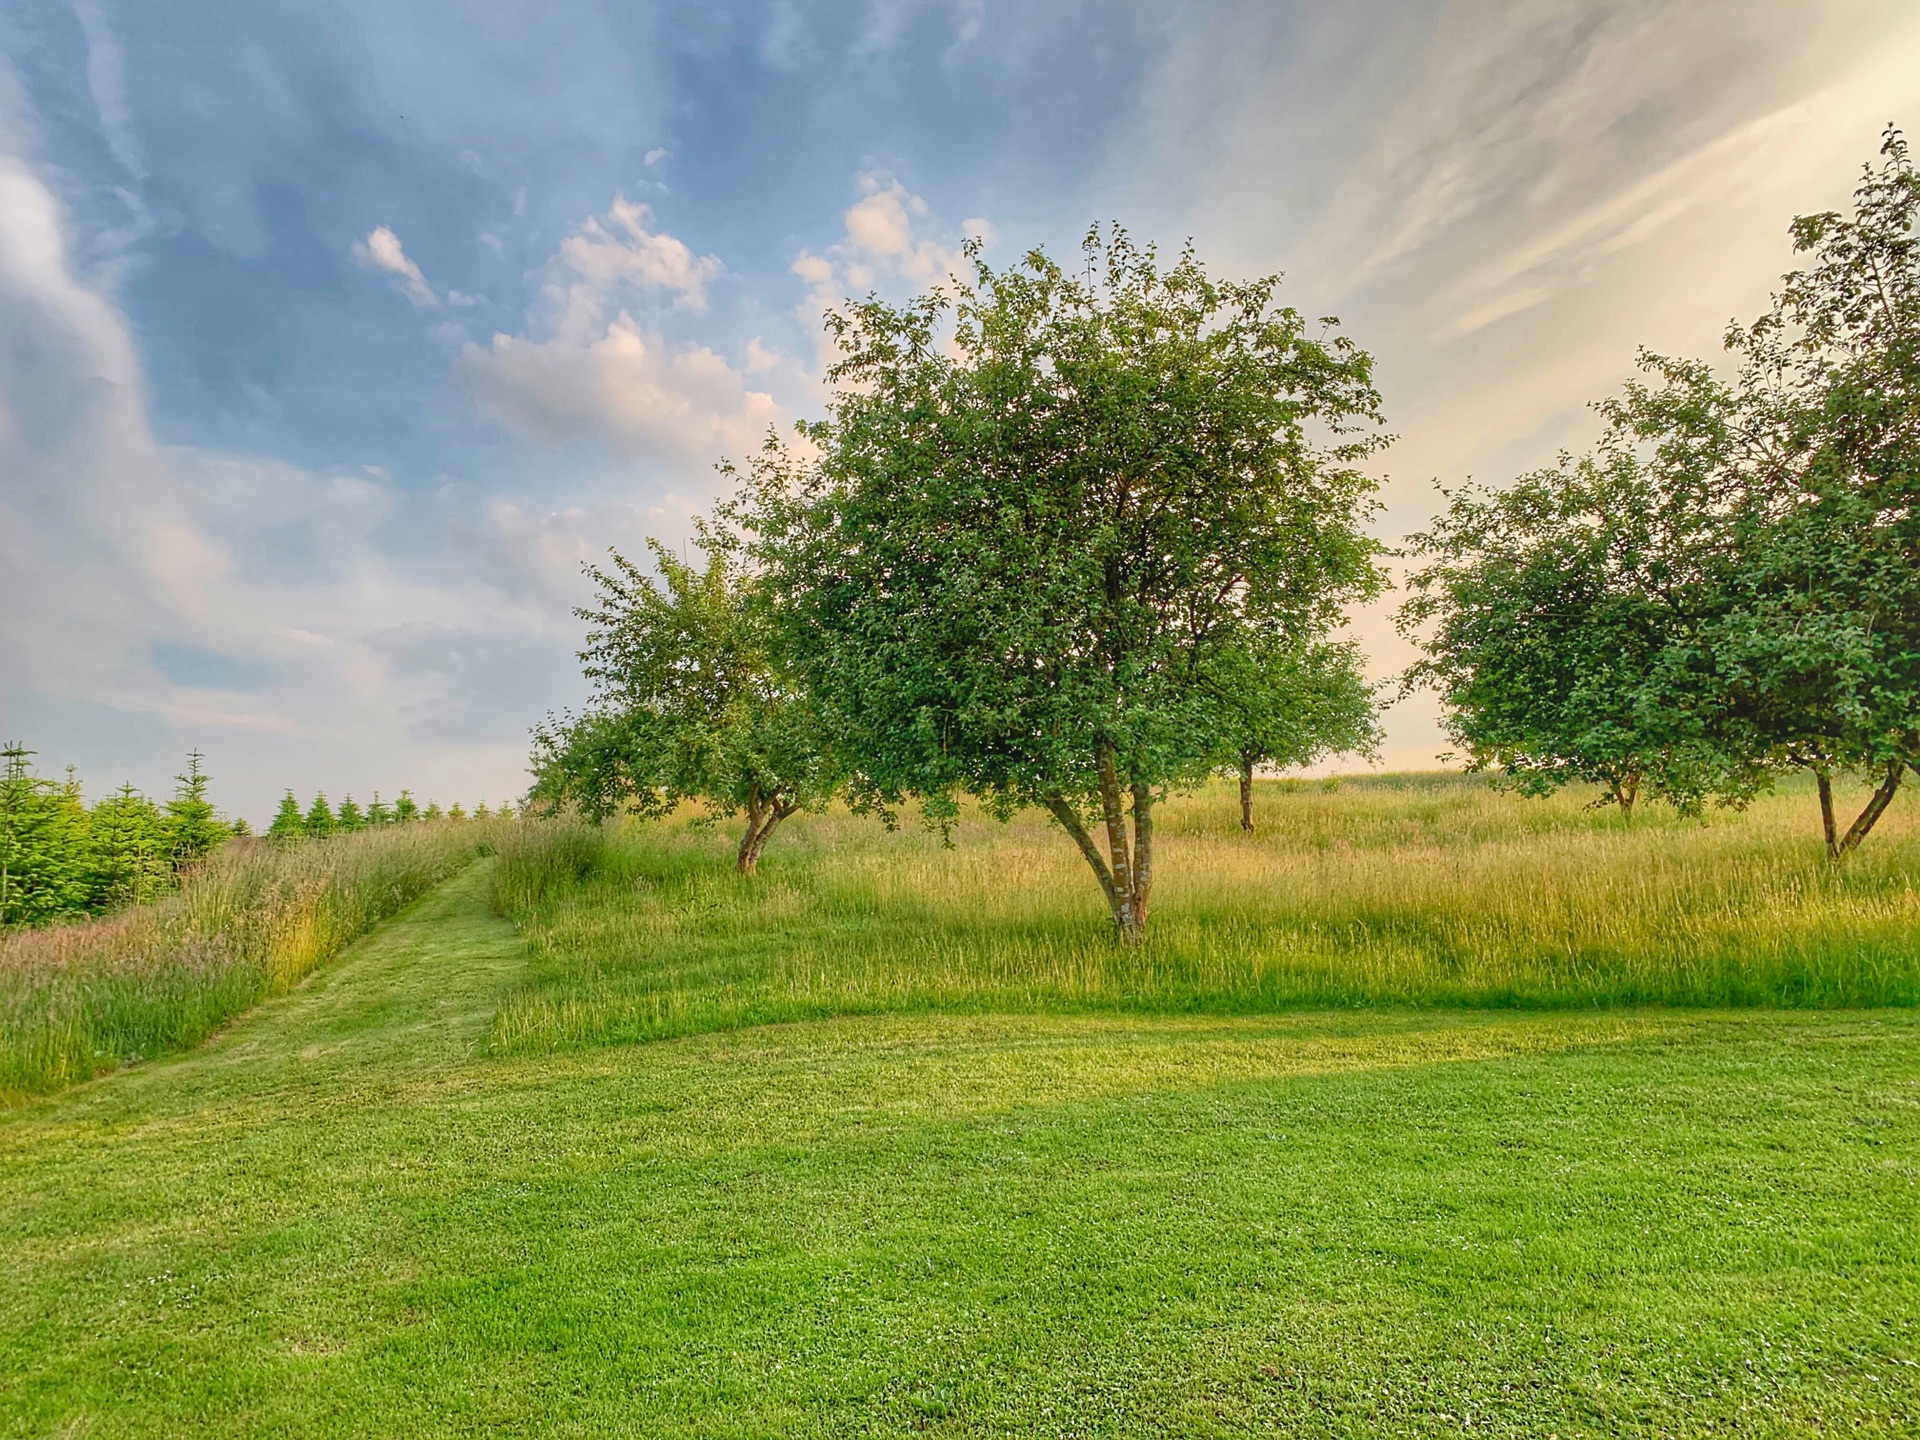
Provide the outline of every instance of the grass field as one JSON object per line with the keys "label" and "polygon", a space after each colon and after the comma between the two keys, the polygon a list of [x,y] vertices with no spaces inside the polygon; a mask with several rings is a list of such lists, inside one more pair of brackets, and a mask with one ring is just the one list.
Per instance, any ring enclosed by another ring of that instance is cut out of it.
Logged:
{"label": "grass field", "polygon": [[[0,1113],[0,1435],[1055,1436],[1912,1436],[1920,1418],[1920,1010],[1378,1007],[1265,1014],[1149,1013],[1099,992],[994,1011],[986,987],[955,1012],[907,1007],[619,1045],[502,1044],[503,1019],[574,974],[552,937],[572,913],[604,925],[606,870],[579,886],[576,864],[483,861],[188,1054],[146,1063]],[[1722,883],[1730,893],[1786,895],[1801,860],[1785,812],[1752,816],[1753,834],[1646,827],[1619,841],[1574,808],[1521,807],[1504,838],[1492,799],[1347,789],[1269,796],[1342,821],[1345,836],[1256,842],[1308,877],[1296,851],[1398,884],[1351,818],[1377,802],[1380,834],[1427,813],[1487,820],[1458,874],[1494,873],[1482,846],[1654,859],[1661,842],[1774,858]],[[949,854],[909,836],[864,841],[829,818],[769,851],[766,894],[844,895],[831,855],[884,897],[884,843],[930,878],[1006,844],[1045,881],[1041,838],[980,828]],[[1836,926],[1897,933],[1905,811],[1879,869],[1827,883]],[[619,853],[673,861],[634,897],[656,907],[723,841],[698,830],[622,840]],[[1098,924],[1097,896],[1022,901],[1011,884],[988,907],[1004,926]],[[1170,858],[1240,843],[1195,810]],[[1166,919],[1215,883],[1168,860]],[[492,907],[498,889],[536,919],[532,951]],[[1403,882],[1451,894],[1441,862]],[[876,924],[912,928],[871,898]]]}
{"label": "grass field", "polygon": [[1141,950],[1115,948],[1092,874],[1044,815],[963,823],[951,849],[923,830],[888,835],[874,820],[844,815],[796,817],[774,840],[757,884],[740,885],[724,866],[728,834],[696,823],[648,824],[622,833],[526,829],[495,877],[499,905],[527,927],[536,960],[527,984],[502,1008],[492,1043],[511,1052],[831,1015],[926,1010],[1259,1014],[1309,1006],[1911,1005],[1920,1002],[1920,804],[1903,798],[1844,870],[1823,858],[1811,790],[1765,797],[1746,813],[1714,812],[1695,822],[1655,809],[1627,823],[1573,795],[1531,802],[1471,780],[1434,775],[1262,786],[1256,836],[1241,834],[1235,801],[1221,789],[1162,806],[1152,937]]}

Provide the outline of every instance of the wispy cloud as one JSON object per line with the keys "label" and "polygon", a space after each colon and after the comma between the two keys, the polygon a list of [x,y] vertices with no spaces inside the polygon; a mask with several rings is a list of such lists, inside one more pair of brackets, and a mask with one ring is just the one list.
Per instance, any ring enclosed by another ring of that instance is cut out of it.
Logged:
{"label": "wispy cloud", "polygon": [[440,304],[439,297],[426,280],[419,266],[406,254],[399,238],[391,228],[381,225],[372,230],[363,240],[355,242],[352,249],[353,257],[363,268],[387,274],[395,278],[396,288],[418,307],[429,308]]}

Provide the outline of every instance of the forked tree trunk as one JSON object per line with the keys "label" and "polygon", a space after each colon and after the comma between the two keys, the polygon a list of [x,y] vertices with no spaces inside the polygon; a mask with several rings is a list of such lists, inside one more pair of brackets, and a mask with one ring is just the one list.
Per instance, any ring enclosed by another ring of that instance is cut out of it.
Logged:
{"label": "forked tree trunk", "polygon": [[1629,770],[1625,776],[1615,781],[1613,788],[1615,800],[1621,811],[1624,820],[1630,823],[1642,774],[1637,770]]}
{"label": "forked tree trunk", "polygon": [[1240,791],[1241,825],[1244,832],[1248,834],[1254,833],[1253,812],[1253,786],[1254,764],[1251,758],[1242,757],[1239,780]]}
{"label": "forked tree trunk", "polygon": [[1887,762],[1882,782],[1871,794],[1866,805],[1844,834],[1838,833],[1830,771],[1823,765],[1814,767],[1822,817],[1824,837],[1829,859],[1838,862],[1858,847],[1890,805],[1903,779],[1908,763],[1904,759]]}
{"label": "forked tree trunk", "polygon": [[[1107,845],[1104,855],[1073,805],[1062,796],[1048,797],[1047,806],[1075,842],[1101,884],[1115,922],[1117,938],[1123,943],[1136,943],[1144,937],[1148,917],[1153,867],[1153,797],[1150,785],[1136,779],[1130,782],[1128,795],[1123,796],[1116,755],[1111,745],[1102,741],[1096,752],[1102,817]],[[1131,799],[1132,835],[1128,834],[1127,798]]]}
{"label": "forked tree trunk", "polygon": [[748,825],[737,850],[736,872],[751,877],[757,873],[757,863],[768,839],[776,827],[797,809],[797,805],[781,797],[765,798],[756,790],[749,795],[747,806]]}

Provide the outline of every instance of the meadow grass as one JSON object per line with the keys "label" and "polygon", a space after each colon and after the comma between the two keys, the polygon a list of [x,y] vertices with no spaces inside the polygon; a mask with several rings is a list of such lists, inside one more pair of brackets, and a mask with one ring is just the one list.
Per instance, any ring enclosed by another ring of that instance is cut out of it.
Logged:
{"label": "meadow grass", "polygon": [[0,1102],[60,1087],[121,1065],[189,1048],[241,1011],[270,995],[288,990],[352,940],[490,848],[501,826],[422,823],[345,835],[286,848],[251,840],[223,845],[168,898],[97,920],[0,935]]}
{"label": "meadow grass", "polygon": [[752,882],[729,872],[730,835],[693,817],[599,829],[564,824],[518,831],[494,873],[495,903],[523,927],[535,959],[527,984],[502,1005],[490,1042],[502,1052],[658,1037],[776,1021],[890,1011],[1112,1011],[1243,1014],[1329,1006],[1876,1006],[1920,1003],[1920,805],[1904,796],[1857,855],[1836,867],[1821,853],[1813,795],[1794,789],[1695,820],[1652,809],[1628,821],[1577,793],[1527,800],[1470,777],[1404,775],[1322,782],[1266,782],[1259,788],[1256,835],[1241,833],[1234,799],[1221,787],[1162,806],[1151,937],[1140,947],[1115,946],[1094,881],[1073,847],[1045,817],[1029,813],[1006,825],[969,814],[945,847],[938,836],[842,813],[797,817],[778,835]]}
{"label": "meadow grass", "polygon": [[455,877],[288,994],[267,1001],[199,1049],[0,1113],[0,1436],[644,1437],[648,1440],[935,1436],[1182,1437],[1896,1437],[1920,1423],[1920,1014],[1914,1011],[1306,1012],[1278,1017],[880,1014],[542,1054],[487,1056],[480,1042],[528,960],[477,869]]}

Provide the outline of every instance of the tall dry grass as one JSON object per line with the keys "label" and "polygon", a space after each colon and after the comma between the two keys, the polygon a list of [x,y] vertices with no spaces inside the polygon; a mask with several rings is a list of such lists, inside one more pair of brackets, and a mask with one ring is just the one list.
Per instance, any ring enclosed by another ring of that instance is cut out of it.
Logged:
{"label": "tall dry grass", "polygon": [[610,832],[544,827],[515,836],[494,875],[497,905],[522,923],[536,959],[530,982],[501,1008],[492,1039],[502,1050],[640,1038],[769,1021],[889,1009],[1126,1009],[1249,1012],[1304,1006],[1910,1005],[1920,1002],[1920,804],[1906,796],[1844,869],[1824,860],[1812,795],[1795,789],[1695,822],[1657,811],[1626,822],[1575,795],[1529,801],[1461,777],[1397,777],[1323,785],[1269,781],[1260,791],[1258,834],[1242,836],[1233,799],[1223,788],[1169,803],[1162,813],[1152,934],[1141,948],[1113,945],[1096,885],[1070,843],[1038,815],[1005,826],[971,817],[948,849],[924,833],[893,834],[846,814],[797,819],[774,841],[757,884],[728,873],[728,836],[681,820]]}
{"label": "tall dry grass", "polygon": [[124,1064],[189,1048],[245,1008],[297,984],[351,941],[492,847],[510,827],[502,824],[416,823],[279,848],[263,842],[232,842],[215,853],[172,897],[98,920],[0,936],[0,1099],[52,1090]]}

